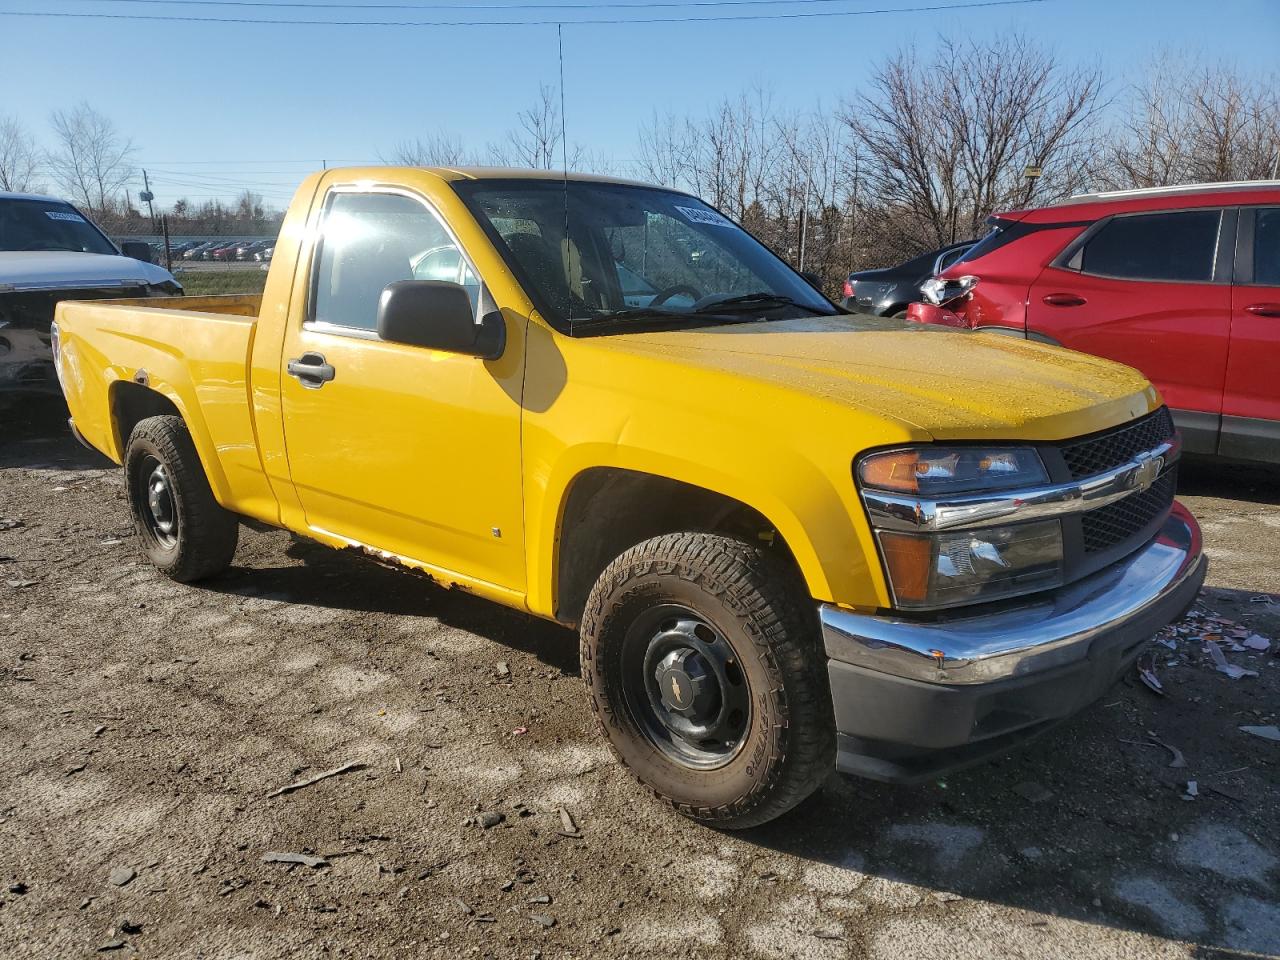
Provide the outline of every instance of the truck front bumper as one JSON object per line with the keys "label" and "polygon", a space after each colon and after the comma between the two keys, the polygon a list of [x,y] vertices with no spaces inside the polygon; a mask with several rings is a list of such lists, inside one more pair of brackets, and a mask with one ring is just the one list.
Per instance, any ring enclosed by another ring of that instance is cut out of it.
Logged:
{"label": "truck front bumper", "polygon": [[827,604],[819,606],[838,736],[837,770],[888,782],[915,783],[1004,751],[1044,731],[1098,699],[1134,661],[1152,635],[1192,605],[1207,571],[1198,524],[1181,504],[1175,503],[1167,522],[1149,543],[1123,560],[1056,591],[981,612],[961,612],[928,620],[864,614]]}

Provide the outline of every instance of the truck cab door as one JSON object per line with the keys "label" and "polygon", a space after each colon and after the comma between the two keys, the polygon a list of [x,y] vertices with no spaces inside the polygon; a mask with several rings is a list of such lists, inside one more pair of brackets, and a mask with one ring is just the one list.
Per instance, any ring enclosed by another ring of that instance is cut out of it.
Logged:
{"label": "truck cab door", "polygon": [[1280,462],[1280,206],[1241,209],[1232,300],[1230,347],[1222,413],[1222,430],[1218,453],[1225,456]]}
{"label": "truck cab door", "polygon": [[458,582],[491,596],[525,592],[520,444],[520,394],[523,365],[523,338],[520,330],[509,330],[504,356],[491,361],[380,340],[375,328],[379,299],[385,286],[402,279],[459,281],[467,290],[477,311],[491,308],[482,280],[442,219],[420,195],[387,188],[334,186],[327,192],[318,221],[304,310],[291,322],[283,343],[281,396],[289,471],[309,527],[321,537],[393,555],[448,582]]}
{"label": "truck cab door", "polygon": [[1122,362],[1140,370],[1157,386],[1173,413],[1189,452],[1215,453],[1230,338],[1230,254],[1230,238],[1234,236],[1234,212],[1212,209],[1126,214],[1101,220],[1065,249],[1035,280],[1029,292],[1027,332],[1031,338],[1048,338],[1070,348]]}

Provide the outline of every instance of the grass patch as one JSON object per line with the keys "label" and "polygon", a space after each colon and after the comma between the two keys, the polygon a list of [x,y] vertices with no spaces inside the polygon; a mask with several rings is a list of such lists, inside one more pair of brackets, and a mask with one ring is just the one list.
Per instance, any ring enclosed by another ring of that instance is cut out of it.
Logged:
{"label": "grass patch", "polygon": [[207,296],[237,294],[259,294],[263,292],[268,274],[264,269],[237,269],[222,271],[180,271],[175,276],[183,286],[186,294],[190,296]]}

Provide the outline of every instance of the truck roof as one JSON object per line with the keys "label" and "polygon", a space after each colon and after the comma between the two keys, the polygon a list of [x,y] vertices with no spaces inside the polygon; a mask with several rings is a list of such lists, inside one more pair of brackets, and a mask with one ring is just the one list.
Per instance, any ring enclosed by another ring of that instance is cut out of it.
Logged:
{"label": "truck roof", "polygon": [[[462,180],[515,179],[563,181],[566,177],[564,170],[543,170],[514,167],[500,167],[468,166],[466,167],[427,167],[402,169],[424,169],[449,181]],[[575,172],[570,171],[567,176],[570,181],[609,183],[638,186],[655,187],[655,184],[626,178]]]}

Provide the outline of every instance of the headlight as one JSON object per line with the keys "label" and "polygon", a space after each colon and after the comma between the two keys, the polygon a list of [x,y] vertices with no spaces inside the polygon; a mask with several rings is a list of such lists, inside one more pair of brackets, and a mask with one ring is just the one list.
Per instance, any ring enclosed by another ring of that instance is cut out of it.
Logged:
{"label": "headlight", "polygon": [[1050,520],[1013,525],[989,527],[939,534],[913,534],[890,531],[879,531],[880,545],[896,605],[902,608],[939,608],[1004,598],[1059,586],[1063,578],[1063,546],[1060,520]]}
{"label": "headlight", "polygon": [[961,447],[941,448],[922,447],[880,453],[864,457],[859,463],[858,472],[862,487],[933,497],[952,494],[995,491],[1046,483],[1049,478],[1036,450],[1022,447],[1000,448]]}
{"label": "headlight", "polygon": [[977,285],[979,279],[975,276],[969,275],[958,278],[945,280],[937,277],[930,278],[921,284],[921,292],[927,301],[935,305],[942,305],[967,294]]}
{"label": "headlight", "polygon": [[863,499],[877,537],[895,606],[907,609],[936,609],[1009,597],[1059,586],[1063,580],[1063,545],[1061,523],[1056,519],[985,526],[973,519],[973,504],[999,507],[1005,490],[1009,499],[1050,482],[1040,455],[1030,447],[924,446],[871,454],[860,459],[856,470]]}

